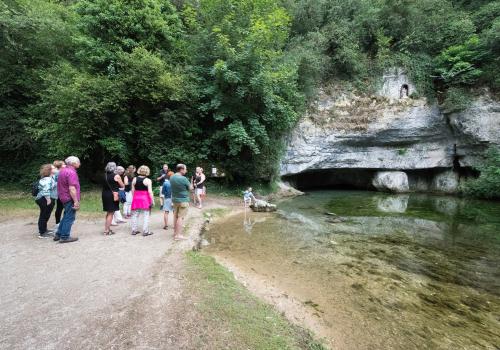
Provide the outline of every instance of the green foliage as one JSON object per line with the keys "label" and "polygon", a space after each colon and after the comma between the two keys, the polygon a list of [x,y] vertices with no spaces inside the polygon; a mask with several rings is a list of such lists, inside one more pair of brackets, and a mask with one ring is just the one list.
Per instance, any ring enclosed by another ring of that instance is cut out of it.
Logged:
{"label": "green foliage", "polygon": [[444,86],[482,83],[494,87],[499,85],[495,74],[491,74],[498,68],[498,54],[494,56],[494,49],[497,45],[498,28],[493,24],[498,18],[500,1],[484,2],[478,5],[467,2],[459,2],[447,0],[382,0],[378,1],[362,0],[301,0],[287,5],[294,18],[292,28],[299,35],[302,41],[314,40],[318,58],[325,54],[328,58],[325,65],[323,77],[327,81],[335,78],[352,81],[359,87],[368,90],[386,68],[397,66],[406,67],[422,95],[434,95],[434,82],[440,89]]}
{"label": "green foliage", "polygon": [[436,70],[442,80],[447,84],[461,85],[459,84],[469,85],[473,84],[480,78],[483,72],[476,66],[483,56],[484,55],[480,46],[480,41],[477,36],[473,36],[463,44],[451,46],[444,50],[436,59]]}
{"label": "green foliage", "polygon": [[244,177],[250,174],[259,178],[269,178],[275,174],[275,157],[269,158],[269,153],[278,154],[281,149],[275,144],[270,147],[270,143],[281,138],[294,124],[298,118],[298,112],[303,104],[303,98],[298,88],[298,60],[286,54],[285,48],[289,35],[290,18],[284,9],[271,0],[253,1],[206,0],[201,2],[201,11],[196,27],[202,28],[192,39],[199,42],[192,53],[195,66],[200,67],[196,73],[200,86],[200,104],[197,109],[207,120],[204,129],[210,136],[209,142],[214,148],[209,157],[230,171],[230,177]]}
{"label": "green foliage", "polygon": [[480,176],[476,179],[467,181],[463,189],[465,194],[470,196],[489,199],[500,198],[500,149],[496,148],[490,148],[486,153],[485,160],[478,170],[480,171]]}
{"label": "green foliage", "polygon": [[122,163],[158,165],[163,163],[214,164],[225,169],[230,180],[271,180],[276,175],[285,136],[295,124],[322,82],[340,80],[369,92],[387,67],[401,66],[407,69],[421,94],[432,96],[436,88],[445,94],[444,108],[458,107],[466,88],[481,85],[500,88],[499,68],[500,46],[500,1],[438,0],[280,0],[139,0],[133,1],[107,0],[55,1],[8,0],[0,2],[0,154],[6,166],[0,173],[0,180],[9,181],[23,175],[25,183],[39,163],[73,154],[84,160],[83,174],[90,178],[110,159]]}
{"label": "green foliage", "polygon": [[91,67],[102,72],[106,70],[110,73],[116,72],[115,65],[119,55],[123,52],[131,52],[140,46],[148,50],[169,53],[174,50],[178,38],[182,30],[180,20],[173,6],[169,0],[137,0],[129,2],[118,0],[83,0],[77,2],[73,9],[80,15],[78,26],[81,34],[74,38],[79,43],[76,55],[79,60],[86,63]]}
{"label": "green foliage", "polygon": [[[0,157],[9,163],[3,165],[9,165],[13,162],[20,163],[28,161],[30,157],[38,155],[39,148],[25,128],[25,124],[28,119],[27,109],[37,100],[37,94],[42,88],[41,70],[50,66],[72,52],[72,46],[70,38],[73,31],[73,25],[74,17],[70,11],[51,2],[19,0],[18,1],[0,2]],[[2,179],[11,178],[8,174],[5,178],[2,173]]]}
{"label": "green foliage", "polygon": [[453,86],[447,90],[443,103],[441,105],[445,113],[449,113],[458,112],[464,110],[469,107],[472,100],[470,92],[464,88]]}

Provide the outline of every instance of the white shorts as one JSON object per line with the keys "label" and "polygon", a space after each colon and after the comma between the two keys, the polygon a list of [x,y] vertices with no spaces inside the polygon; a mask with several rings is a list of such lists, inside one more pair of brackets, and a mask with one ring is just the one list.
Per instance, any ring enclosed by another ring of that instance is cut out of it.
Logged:
{"label": "white shorts", "polygon": [[166,198],[164,201],[164,206],[163,204],[162,210],[166,212],[173,212],[172,198]]}
{"label": "white shorts", "polygon": [[197,195],[201,195],[205,193],[204,192],[203,188],[196,188],[195,190],[195,194]]}

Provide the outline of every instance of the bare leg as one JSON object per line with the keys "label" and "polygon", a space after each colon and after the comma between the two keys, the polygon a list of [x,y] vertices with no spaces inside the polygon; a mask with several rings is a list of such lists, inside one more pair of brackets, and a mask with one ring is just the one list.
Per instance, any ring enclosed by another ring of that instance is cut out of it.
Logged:
{"label": "bare leg", "polygon": [[108,212],[106,213],[105,222],[105,227],[104,232],[105,234],[109,233],[111,225],[113,218],[114,212]]}
{"label": "bare leg", "polygon": [[201,196],[198,192],[196,195],[197,202],[198,204],[198,208],[201,209],[202,207],[202,201]]}
{"label": "bare leg", "polygon": [[178,240],[182,239],[186,239],[185,238],[182,234],[183,228],[182,223],[183,225],[183,218],[181,217],[179,217],[175,219],[174,232],[174,239]]}
{"label": "bare leg", "polygon": [[168,219],[169,213],[168,211],[164,211],[164,228],[167,229],[168,225]]}
{"label": "bare leg", "polygon": [[132,223],[131,221],[132,229],[132,234],[135,234],[137,232],[138,224],[139,210],[133,210],[132,213]]}

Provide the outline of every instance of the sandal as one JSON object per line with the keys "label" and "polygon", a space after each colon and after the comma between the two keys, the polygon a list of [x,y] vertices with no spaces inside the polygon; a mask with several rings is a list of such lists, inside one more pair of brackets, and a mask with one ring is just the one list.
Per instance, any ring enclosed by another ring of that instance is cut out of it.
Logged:
{"label": "sandal", "polygon": [[116,233],[114,231],[110,230],[109,233],[109,235],[113,235]]}
{"label": "sandal", "polygon": [[166,225],[162,228],[165,230],[168,230],[168,225]]}

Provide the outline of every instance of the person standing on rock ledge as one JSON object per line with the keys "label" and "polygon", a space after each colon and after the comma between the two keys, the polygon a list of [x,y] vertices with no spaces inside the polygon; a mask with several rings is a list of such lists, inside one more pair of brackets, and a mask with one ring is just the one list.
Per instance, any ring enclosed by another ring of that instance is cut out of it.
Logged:
{"label": "person standing on rock ledge", "polygon": [[178,164],[176,168],[176,172],[170,179],[174,219],[174,240],[178,240],[187,239],[182,234],[182,227],[183,221],[187,214],[189,206],[189,193],[193,188],[189,181],[185,176],[187,169],[186,165],[182,164]]}
{"label": "person standing on rock ledge", "polygon": [[81,164],[79,158],[74,156],[70,156],[65,161],[66,167],[61,169],[58,176],[57,189],[59,198],[63,204],[64,210],[63,217],[59,225],[58,230],[53,240],[62,243],[76,242],[78,238],[70,236],[71,232],[71,229],[76,217],[76,211],[80,209],[80,185],[77,170]]}

